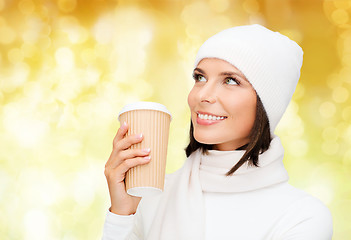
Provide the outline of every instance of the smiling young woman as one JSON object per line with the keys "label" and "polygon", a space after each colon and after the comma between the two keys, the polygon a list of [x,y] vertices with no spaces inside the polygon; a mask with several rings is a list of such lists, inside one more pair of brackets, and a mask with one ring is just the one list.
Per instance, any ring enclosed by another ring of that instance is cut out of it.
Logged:
{"label": "smiling young woman", "polygon": [[292,186],[288,182],[289,178],[283,164],[284,150],[279,137],[274,134],[274,130],[289,104],[300,76],[303,52],[300,46],[285,36],[257,24],[226,29],[209,38],[200,48],[196,56],[193,73],[194,85],[188,96],[188,102],[191,113],[190,132],[190,141],[186,149],[187,158],[182,168],[167,176],[163,194],[151,197],[133,198],[126,193],[124,183],[125,172],[133,166],[148,163],[144,158],[151,153],[128,148],[132,145],[141,142],[140,136],[125,136],[128,126],[122,126],[117,133],[114,141],[115,147],[106,165],[105,170],[111,198],[111,207],[106,216],[103,239],[194,240],[212,239],[269,240],[311,240],[330,240],[332,236],[332,218],[329,210],[321,201]]}

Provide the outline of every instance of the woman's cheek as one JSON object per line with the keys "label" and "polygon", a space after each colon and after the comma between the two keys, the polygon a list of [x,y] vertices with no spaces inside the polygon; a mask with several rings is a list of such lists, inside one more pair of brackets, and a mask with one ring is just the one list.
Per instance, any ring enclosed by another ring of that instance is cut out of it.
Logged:
{"label": "woman's cheek", "polygon": [[192,110],[192,109],[194,106],[194,102],[195,102],[194,98],[195,92],[194,94],[194,89],[193,89],[189,92],[188,99],[188,104],[191,110]]}

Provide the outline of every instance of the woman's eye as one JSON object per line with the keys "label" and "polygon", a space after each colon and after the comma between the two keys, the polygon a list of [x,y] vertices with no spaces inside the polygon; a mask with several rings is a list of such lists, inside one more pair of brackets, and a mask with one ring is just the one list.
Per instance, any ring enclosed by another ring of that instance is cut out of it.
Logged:
{"label": "woman's eye", "polygon": [[203,76],[199,74],[194,74],[193,76],[196,82],[202,82],[206,81],[206,78]]}
{"label": "woman's eye", "polygon": [[225,80],[225,84],[232,85],[239,85],[238,81],[232,78],[226,78]]}

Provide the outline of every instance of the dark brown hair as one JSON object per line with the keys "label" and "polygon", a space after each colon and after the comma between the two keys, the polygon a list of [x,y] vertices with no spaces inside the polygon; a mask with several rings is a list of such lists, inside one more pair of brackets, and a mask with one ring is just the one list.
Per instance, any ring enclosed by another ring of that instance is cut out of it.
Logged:
{"label": "dark brown hair", "polygon": [[[248,160],[249,165],[259,167],[258,159],[259,155],[266,151],[269,147],[272,138],[270,132],[269,121],[266,112],[260,99],[257,94],[256,114],[254,124],[249,135],[250,140],[248,144],[241,147],[235,150],[246,150],[244,154],[237,164],[230,169],[226,174],[226,176],[230,176],[240,167]],[[207,154],[207,150],[212,150],[214,145],[203,144],[196,141],[193,135],[193,125],[191,121],[190,130],[190,141],[188,145],[185,149],[186,155],[188,158],[195,150],[199,149],[205,154]]]}

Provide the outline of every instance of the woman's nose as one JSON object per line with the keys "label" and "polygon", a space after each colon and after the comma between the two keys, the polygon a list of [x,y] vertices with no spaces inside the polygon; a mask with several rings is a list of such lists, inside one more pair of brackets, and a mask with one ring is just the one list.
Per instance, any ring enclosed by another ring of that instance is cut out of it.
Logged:
{"label": "woman's nose", "polygon": [[208,83],[206,83],[201,89],[199,93],[200,101],[203,102],[213,103],[216,102],[216,94],[215,87]]}

